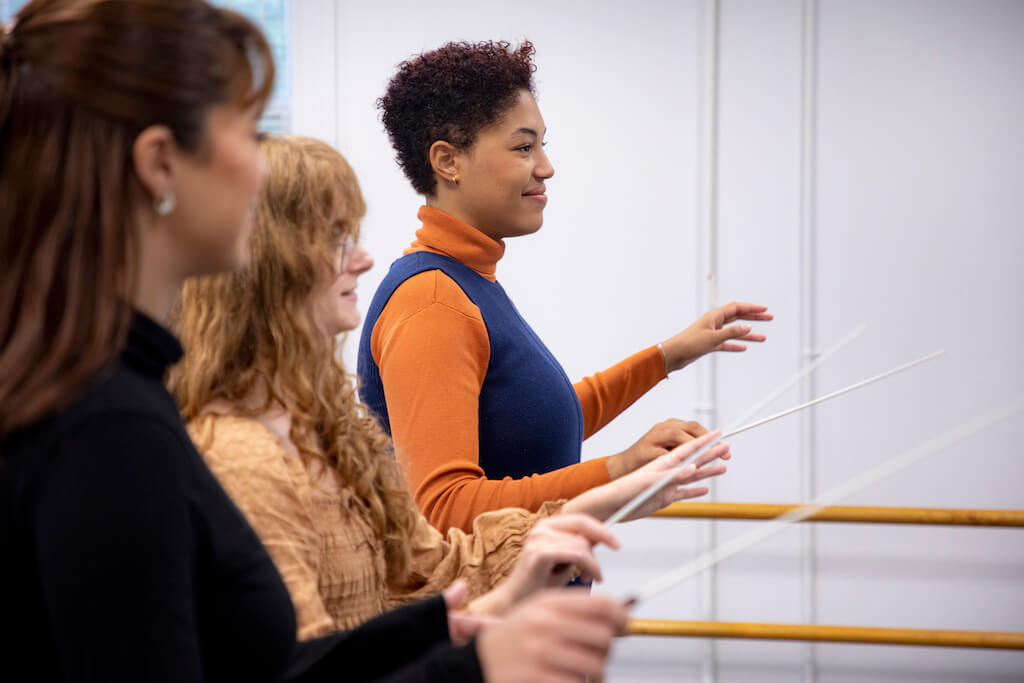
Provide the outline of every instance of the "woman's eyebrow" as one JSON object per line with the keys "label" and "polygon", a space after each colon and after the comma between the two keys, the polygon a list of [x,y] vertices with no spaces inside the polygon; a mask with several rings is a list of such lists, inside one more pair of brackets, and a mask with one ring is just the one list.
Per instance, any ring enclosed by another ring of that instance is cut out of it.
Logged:
{"label": "woman's eyebrow", "polygon": [[533,129],[526,127],[522,127],[512,132],[512,135],[525,134],[530,135],[537,138],[537,132]]}

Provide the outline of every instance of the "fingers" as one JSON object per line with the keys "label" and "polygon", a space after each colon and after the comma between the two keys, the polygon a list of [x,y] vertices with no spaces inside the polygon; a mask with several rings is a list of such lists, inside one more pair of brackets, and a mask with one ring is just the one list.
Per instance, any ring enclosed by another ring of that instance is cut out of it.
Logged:
{"label": "fingers", "polygon": [[698,469],[690,469],[689,465],[674,476],[671,483],[678,486],[703,480],[715,476],[719,476],[727,471],[726,465],[720,463],[715,465],[707,465]]}
{"label": "fingers", "polygon": [[688,442],[707,433],[707,429],[697,422],[683,420],[675,418],[670,418],[654,426],[640,442],[647,441],[648,446],[654,451],[652,459],[659,456],[680,445]]}
{"label": "fingers", "polygon": [[677,451],[680,456],[679,461],[691,455],[706,445],[711,441],[721,435],[721,431],[716,429],[712,432],[708,432],[703,435],[684,444],[674,449],[673,454]]}
{"label": "fingers", "polygon": [[752,332],[751,325],[744,324],[725,327],[736,320],[752,320],[763,321],[772,320],[774,316],[766,312],[768,307],[740,302],[735,302],[714,310],[716,321],[720,323],[721,329],[716,330],[718,343],[715,350],[729,352],[741,352],[747,349],[746,345],[729,342],[735,340],[761,343],[767,339],[766,335]]}
{"label": "fingers", "polygon": [[[678,447],[649,465],[653,470],[663,472],[671,469],[677,466],[709,442],[720,435],[720,429]],[[698,469],[717,459],[730,459],[729,444],[721,443],[715,445],[700,455],[679,473],[692,475]]]}
{"label": "fingers", "polygon": [[616,549],[620,548],[620,543],[608,527],[590,515],[569,513],[558,515],[541,520],[535,526],[533,532],[546,527],[565,533],[575,534],[584,538],[592,545],[603,543],[611,548]]}
{"label": "fingers", "polygon": [[474,615],[454,613],[448,615],[449,630],[452,641],[458,644],[464,643],[477,634],[490,620]]}
{"label": "fingers", "polygon": [[589,515],[568,513],[541,520],[531,530],[524,553],[528,549],[534,571],[548,576],[556,583],[564,582],[573,566],[579,567],[584,579],[602,581],[603,577],[600,566],[592,551],[593,544],[604,543],[614,549],[619,549],[620,543],[607,527]]}
{"label": "fingers", "polygon": [[602,670],[614,635],[624,632],[627,616],[626,607],[601,596],[590,596],[587,591],[572,588],[543,591],[518,606],[503,620],[483,629],[475,643],[485,679],[495,681],[531,681],[544,682],[579,681],[581,677],[599,674]]}
{"label": "fingers", "polygon": [[763,305],[759,305],[742,302],[733,302],[715,310],[721,317],[725,325],[740,319],[747,320],[768,321],[773,320],[774,316],[767,312],[768,307]]}
{"label": "fingers", "polygon": [[[572,638],[566,640],[578,649],[583,649],[603,655],[607,653],[611,640],[615,635],[617,631],[616,627],[608,620],[601,618],[584,617],[568,613],[567,619],[572,621]],[[565,615],[565,611],[559,613]]]}
{"label": "fingers", "polygon": [[717,465],[712,465],[699,469],[687,479],[679,479],[677,483],[682,484],[692,483],[724,474],[727,470],[727,466],[722,463]]}
{"label": "fingers", "polygon": [[628,616],[625,606],[603,596],[592,596],[573,589],[565,589],[560,592],[569,594],[552,602],[550,606],[563,622],[564,627],[554,639],[558,645],[549,649],[544,658],[547,665],[559,672],[582,674],[592,676],[600,674],[610,649],[612,638],[625,632]]}
{"label": "fingers", "polygon": [[555,591],[547,591],[545,595],[550,595],[553,602],[562,614],[570,614],[588,621],[604,622],[610,624],[614,633],[621,633],[625,631],[628,618],[628,611],[626,607],[607,596],[591,595],[588,589],[582,588],[568,588]]}
{"label": "fingers", "polygon": [[[567,545],[557,548],[551,548],[540,551],[533,557],[537,567],[554,580],[546,585],[564,585],[571,577],[571,571],[574,566],[580,570],[582,580],[586,582],[593,581],[601,582],[603,578],[598,561],[588,547],[579,547],[572,549]],[[575,537],[580,544],[585,543]]]}
{"label": "fingers", "polygon": [[548,681],[559,681],[563,680],[574,683],[579,683],[579,675],[596,676],[602,672],[605,659],[607,652],[580,647],[563,647],[558,649],[550,649],[545,653],[544,662],[548,667],[554,670]]}
{"label": "fingers", "polygon": [[677,502],[707,495],[709,488],[705,486],[701,486],[697,487],[678,487],[675,492],[672,502]]}
{"label": "fingers", "polygon": [[671,448],[706,434],[708,430],[704,426],[697,422],[693,421],[688,421],[675,418],[671,418],[659,424],[660,431],[659,440],[662,445]]}
{"label": "fingers", "polygon": [[752,332],[752,327],[748,324],[740,324],[726,327],[716,331],[720,342],[724,343],[730,340],[739,340],[757,342],[762,342],[767,339],[766,335]]}
{"label": "fingers", "polygon": [[718,443],[693,461],[699,469],[715,459],[721,458],[726,460],[729,456],[729,446],[725,443]]}
{"label": "fingers", "polygon": [[706,435],[708,431],[704,426],[697,422],[693,421],[681,421],[681,426],[686,432],[696,438]]}
{"label": "fingers", "polygon": [[[661,475],[665,472],[673,469],[677,467],[687,459],[691,453],[686,447],[689,444],[685,444],[670,451],[653,462],[647,467],[651,472],[657,475]],[[692,474],[696,469],[698,463],[692,462],[685,466],[684,471],[689,470]]]}

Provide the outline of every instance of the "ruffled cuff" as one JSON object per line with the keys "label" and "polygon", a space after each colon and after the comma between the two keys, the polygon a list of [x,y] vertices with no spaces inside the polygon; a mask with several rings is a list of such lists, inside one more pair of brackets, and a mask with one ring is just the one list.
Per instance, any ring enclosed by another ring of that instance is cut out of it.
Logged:
{"label": "ruffled cuff", "polygon": [[567,501],[563,500],[544,502],[536,513],[531,513],[523,509],[515,508],[492,512],[478,516],[474,523],[474,536],[481,540],[485,549],[484,563],[488,580],[486,586],[471,586],[471,599],[479,596],[501,583],[510,575],[519,558],[529,532],[539,520],[558,514]]}

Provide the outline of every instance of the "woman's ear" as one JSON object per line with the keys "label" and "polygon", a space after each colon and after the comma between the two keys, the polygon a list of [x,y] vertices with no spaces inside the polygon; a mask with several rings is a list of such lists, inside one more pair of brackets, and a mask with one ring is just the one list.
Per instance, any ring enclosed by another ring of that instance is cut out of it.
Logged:
{"label": "woman's ear", "polygon": [[166,126],[154,125],[146,128],[137,136],[132,147],[132,157],[135,173],[143,187],[153,200],[155,206],[169,197],[173,198],[172,157],[176,147],[172,132]]}
{"label": "woman's ear", "polygon": [[458,185],[459,178],[458,149],[451,144],[442,140],[437,140],[431,146],[429,152],[429,160],[434,172],[440,179]]}

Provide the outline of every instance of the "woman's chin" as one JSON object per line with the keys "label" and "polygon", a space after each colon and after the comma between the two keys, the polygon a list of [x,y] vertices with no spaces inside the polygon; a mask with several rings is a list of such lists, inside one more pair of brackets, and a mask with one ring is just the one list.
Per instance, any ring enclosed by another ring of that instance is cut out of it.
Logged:
{"label": "woman's chin", "polygon": [[357,310],[352,312],[347,312],[343,315],[340,315],[336,321],[335,328],[335,335],[341,335],[355,330],[359,325],[361,321],[361,315]]}
{"label": "woman's chin", "polygon": [[539,231],[543,224],[543,220],[519,223],[510,234],[506,235],[507,238],[531,235]]}

